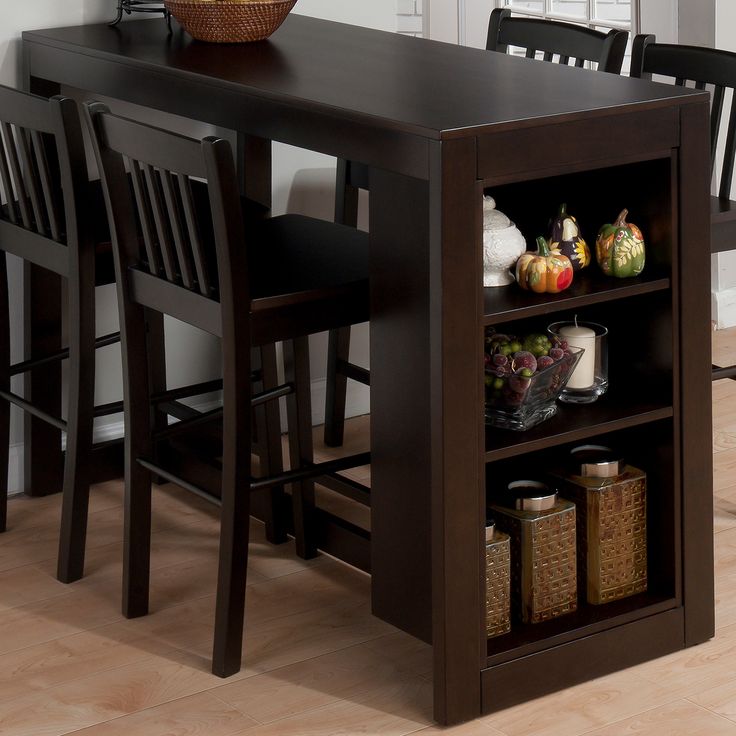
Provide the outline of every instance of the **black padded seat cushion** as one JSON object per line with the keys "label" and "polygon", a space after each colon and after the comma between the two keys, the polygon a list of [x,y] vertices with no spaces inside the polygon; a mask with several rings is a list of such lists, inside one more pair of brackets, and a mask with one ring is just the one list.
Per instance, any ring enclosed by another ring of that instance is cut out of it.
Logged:
{"label": "black padded seat cushion", "polygon": [[299,215],[290,214],[263,220],[251,236],[246,232],[249,248],[249,269],[251,276],[251,298],[255,299],[284,294],[338,287],[363,281],[368,282],[368,235],[354,228]]}

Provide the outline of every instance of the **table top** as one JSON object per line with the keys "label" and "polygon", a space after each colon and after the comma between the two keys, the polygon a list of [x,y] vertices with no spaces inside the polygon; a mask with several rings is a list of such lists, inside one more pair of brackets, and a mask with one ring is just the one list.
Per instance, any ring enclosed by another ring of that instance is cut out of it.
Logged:
{"label": "table top", "polygon": [[259,43],[225,45],[196,42],[175,24],[170,36],[162,19],[127,21],[114,28],[99,24],[24,32],[23,40],[149,70],[167,68],[167,74],[202,81],[327,114],[337,114],[378,127],[440,140],[513,126],[547,123],[551,118],[562,119],[608,114],[612,111],[691,102],[699,93],[677,87],[553,64],[317,19],[292,13],[271,38]]}

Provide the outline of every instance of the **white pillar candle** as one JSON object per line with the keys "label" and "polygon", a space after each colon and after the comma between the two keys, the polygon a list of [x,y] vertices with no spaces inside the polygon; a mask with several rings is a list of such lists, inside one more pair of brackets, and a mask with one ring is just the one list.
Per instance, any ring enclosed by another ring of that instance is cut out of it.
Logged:
{"label": "white pillar candle", "polygon": [[558,333],[560,337],[568,342],[569,346],[583,348],[584,352],[566,385],[571,389],[581,389],[590,388],[595,381],[596,347],[596,334],[593,329],[575,324],[570,324],[560,328]]}

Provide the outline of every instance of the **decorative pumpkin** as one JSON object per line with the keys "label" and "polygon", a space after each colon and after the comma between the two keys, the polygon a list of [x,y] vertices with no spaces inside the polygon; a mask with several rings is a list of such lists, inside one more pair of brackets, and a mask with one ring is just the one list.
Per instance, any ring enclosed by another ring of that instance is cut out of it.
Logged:
{"label": "decorative pumpkin", "polygon": [[597,261],[603,272],[609,275],[623,278],[637,276],[642,272],[645,264],[645,246],[642,234],[637,225],[625,222],[629,210],[624,209],[613,224],[605,224],[599,231],[596,242],[596,255]]}
{"label": "decorative pumpkin", "polygon": [[536,239],[538,249],[537,253],[529,251],[521,255],[517,262],[515,274],[517,281],[522,288],[537,293],[558,293],[569,287],[573,279],[573,266],[568,257],[560,254],[551,253],[547,241],[541,236]]}
{"label": "decorative pumpkin", "polygon": [[550,248],[553,253],[565,255],[571,262],[574,270],[577,271],[589,265],[591,261],[590,252],[585,240],[581,237],[579,227],[575,218],[566,212],[566,204],[562,203],[559,209],[558,215],[553,222],[549,244]]}

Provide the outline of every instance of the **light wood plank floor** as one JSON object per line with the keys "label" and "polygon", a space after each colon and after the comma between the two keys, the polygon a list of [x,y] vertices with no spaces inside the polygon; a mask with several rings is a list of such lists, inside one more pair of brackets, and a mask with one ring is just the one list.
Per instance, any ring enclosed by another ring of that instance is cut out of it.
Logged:
{"label": "light wood plank floor", "polygon": [[[324,556],[308,563],[295,559],[292,543],[274,548],[264,542],[260,525],[253,523],[244,670],[225,682],[209,674],[217,521],[213,508],[168,486],[155,493],[151,615],[127,622],[119,613],[121,539],[121,483],[98,485],[92,495],[86,578],[68,587],[53,579],[60,498],[11,500],[9,531],[0,537],[0,733],[4,736],[237,736],[323,736],[437,734],[443,730],[431,726],[431,661],[429,648],[370,615],[368,577]],[[722,381],[714,385],[715,541],[717,585],[717,636],[709,643],[447,730],[459,736],[625,736],[736,736],[736,381]],[[360,450],[367,435],[367,418],[351,421],[347,446]],[[736,330],[717,333],[715,354],[736,353]],[[324,495],[323,504],[337,503]]]}

